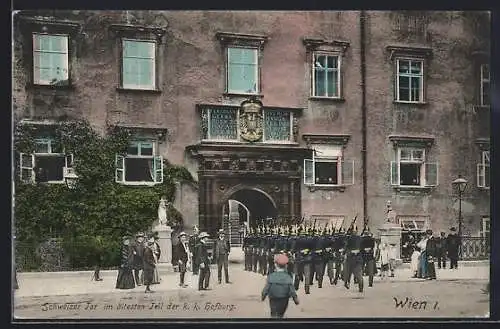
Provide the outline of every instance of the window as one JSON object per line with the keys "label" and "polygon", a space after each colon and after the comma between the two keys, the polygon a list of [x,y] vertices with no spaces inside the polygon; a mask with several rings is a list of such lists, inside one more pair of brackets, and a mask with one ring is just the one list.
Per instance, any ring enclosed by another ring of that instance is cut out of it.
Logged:
{"label": "window", "polygon": [[423,102],[424,95],[423,92],[424,83],[423,72],[423,60],[405,59],[399,59],[396,61],[397,65],[396,90],[396,101],[418,103]]}
{"label": "window", "polygon": [[312,159],[304,159],[304,184],[318,186],[327,186],[350,185],[354,184],[354,176],[353,172],[354,166],[354,161],[344,160],[342,154],[342,146],[322,145],[315,145],[313,148],[313,155]]}
{"label": "window", "polygon": [[227,93],[250,94],[257,94],[259,91],[258,56],[258,48],[227,47]]}
{"label": "window", "polygon": [[312,96],[317,97],[321,97],[336,98],[340,97],[340,56],[322,53],[314,53],[313,58],[313,64],[312,75],[313,79],[312,90]]}
{"label": "window", "polygon": [[483,188],[489,188],[490,186],[490,155],[489,151],[482,151],[481,154],[481,162],[477,164],[477,186]]}
{"label": "window", "polygon": [[407,147],[402,147],[397,149],[396,156],[396,161],[391,161],[391,185],[400,186],[409,186],[418,187],[437,186],[438,184],[438,163],[427,163],[426,160],[425,148]]}
{"label": "window", "polygon": [[116,171],[115,176],[116,182],[143,185],[150,185],[163,182],[163,157],[155,155],[155,142],[151,141],[134,141],[129,144],[126,155],[116,155],[115,166],[116,164]]}
{"label": "window", "polygon": [[490,234],[490,218],[488,217],[483,217],[482,220],[482,225],[480,233],[480,237],[484,237],[489,238]]}
{"label": "window", "polygon": [[33,70],[34,84],[41,85],[46,85],[67,84],[69,79],[68,58],[68,35],[33,34]]}
{"label": "window", "polygon": [[481,78],[480,85],[480,105],[483,106],[489,106],[490,104],[490,76],[489,65],[487,64],[483,64],[480,68],[481,72],[480,77]]}
{"label": "window", "polygon": [[238,141],[238,108],[206,108],[204,115],[204,123],[207,127],[205,134],[204,139],[211,140]]}
{"label": "window", "polygon": [[122,42],[123,49],[122,64],[122,87],[128,89],[151,90],[156,89],[156,43],[153,41],[144,41],[123,39]]}
{"label": "window", "polygon": [[35,182],[40,183],[64,183],[66,174],[70,168],[73,168],[73,154],[65,154],[61,147],[56,144],[54,140],[50,139],[35,139],[35,151],[31,154],[20,153],[20,178],[22,182],[31,183]]}

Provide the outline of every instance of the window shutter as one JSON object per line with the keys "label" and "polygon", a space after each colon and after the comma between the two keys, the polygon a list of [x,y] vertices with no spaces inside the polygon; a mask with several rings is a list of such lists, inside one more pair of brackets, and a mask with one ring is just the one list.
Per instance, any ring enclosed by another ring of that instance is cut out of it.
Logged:
{"label": "window shutter", "polygon": [[341,171],[342,173],[341,184],[346,185],[353,185],[354,183],[354,160],[343,160],[341,163]]}
{"label": "window shutter", "polygon": [[73,166],[74,157],[73,154],[67,154],[66,157],[66,165],[64,165],[68,168],[72,168]]}
{"label": "window shutter", "polygon": [[163,160],[162,156],[155,156],[154,159],[155,180],[156,183],[163,183]]}
{"label": "window shutter", "polygon": [[34,183],[35,181],[34,166],[35,168],[35,158],[34,154],[30,154],[20,153],[20,162],[19,160],[20,168],[20,180],[23,182],[30,183]]}
{"label": "window shutter", "polygon": [[477,186],[480,187],[485,187],[485,167],[483,164],[479,163],[477,165]]}
{"label": "window shutter", "polygon": [[310,159],[304,159],[304,184],[307,185],[313,185],[315,180],[314,165],[314,160]]}
{"label": "window shutter", "polygon": [[437,186],[438,184],[438,164],[436,163],[425,163],[425,185],[428,186]]}
{"label": "window shutter", "polygon": [[115,181],[118,182],[124,182],[125,174],[125,161],[124,163],[125,158],[124,156],[117,154],[116,153],[115,160]]}
{"label": "window shutter", "polygon": [[399,178],[399,163],[395,161],[391,161],[391,185],[400,185]]}

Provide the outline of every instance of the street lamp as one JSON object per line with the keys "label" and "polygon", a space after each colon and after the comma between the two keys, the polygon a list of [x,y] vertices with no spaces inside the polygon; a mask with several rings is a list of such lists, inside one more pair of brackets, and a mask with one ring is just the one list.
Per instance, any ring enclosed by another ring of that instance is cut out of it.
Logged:
{"label": "street lamp", "polygon": [[63,170],[63,174],[65,179],[65,182],[67,186],[69,189],[73,189],[75,188],[78,177],[74,171],[73,168],[66,168],[66,166]]}
{"label": "street lamp", "polygon": [[458,232],[459,238],[463,237],[462,236],[462,196],[467,186],[468,181],[460,176],[452,182],[452,184],[458,191],[459,201],[459,205]]}

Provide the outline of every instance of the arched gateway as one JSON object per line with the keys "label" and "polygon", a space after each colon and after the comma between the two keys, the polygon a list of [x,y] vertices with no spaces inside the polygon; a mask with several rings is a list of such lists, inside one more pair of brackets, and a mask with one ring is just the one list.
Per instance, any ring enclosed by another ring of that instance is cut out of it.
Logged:
{"label": "arched gateway", "polygon": [[[229,228],[224,225],[224,217],[229,222],[230,208],[230,200],[234,200],[247,208],[250,213],[249,225],[253,225],[259,219],[269,217],[297,218],[301,217],[301,182],[302,176],[301,167],[304,157],[310,156],[310,150],[306,148],[283,146],[279,147],[258,145],[227,145],[207,144],[203,143],[189,147],[189,151],[199,162],[198,178],[199,182],[199,229],[206,230],[213,238],[219,228]],[[241,217],[246,216],[246,210],[242,210]]]}

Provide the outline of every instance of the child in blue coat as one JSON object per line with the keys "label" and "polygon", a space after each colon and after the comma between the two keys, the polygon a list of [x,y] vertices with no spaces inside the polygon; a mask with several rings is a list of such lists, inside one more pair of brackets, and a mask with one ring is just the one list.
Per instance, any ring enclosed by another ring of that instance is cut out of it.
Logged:
{"label": "child in blue coat", "polygon": [[262,301],[264,301],[267,295],[269,296],[269,300],[271,315],[272,318],[282,318],[287,309],[290,296],[298,306],[299,302],[292,279],[285,269],[288,263],[288,257],[284,254],[280,254],[275,257],[276,270],[267,277],[267,281],[262,293]]}

